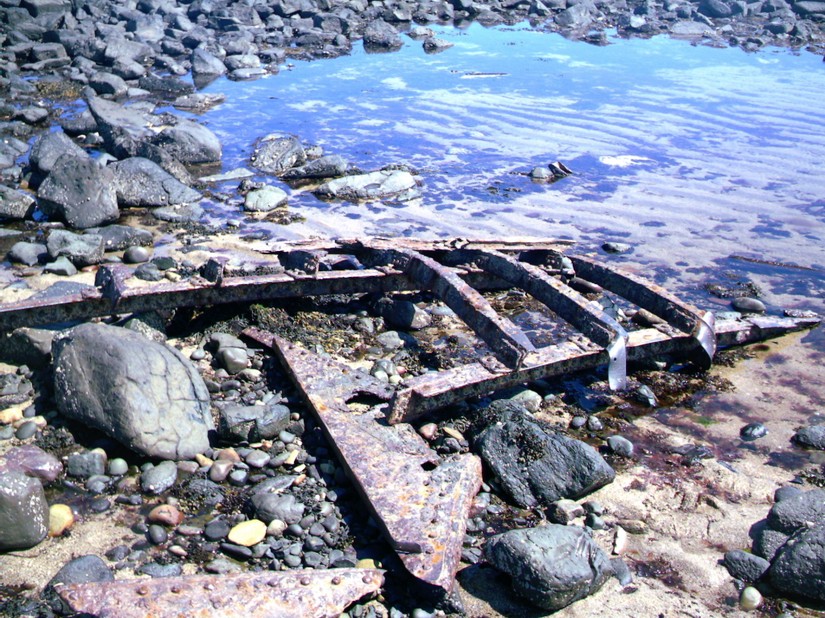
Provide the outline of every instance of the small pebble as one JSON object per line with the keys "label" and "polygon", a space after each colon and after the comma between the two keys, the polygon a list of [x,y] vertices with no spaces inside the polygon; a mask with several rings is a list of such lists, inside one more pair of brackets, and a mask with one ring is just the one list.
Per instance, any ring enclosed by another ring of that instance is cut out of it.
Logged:
{"label": "small pebble", "polygon": [[15,437],[19,440],[25,440],[34,436],[38,429],[36,422],[32,420],[30,420],[21,424],[17,429],[15,433]]}
{"label": "small pebble", "polygon": [[108,474],[112,476],[121,476],[125,474],[128,470],[128,464],[124,459],[120,458],[115,458],[108,461],[107,468]]}
{"label": "small pebble", "polygon": [[149,526],[148,535],[150,542],[155,545],[159,545],[165,543],[168,539],[168,535],[164,527],[158,524],[154,524]]}
{"label": "small pebble", "polygon": [[743,589],[741,593],[739,602],[742,609],[748,611],[758,608],[762,602],[762,595],[757,589],[751,586],[748,586]]}
{"label": "small pebble", "polygon": [[740,429],[740,436],[742,440],[749,441],[754,441],[767,435],[768,431],[764,424],[758,422],[754,422],[745,426]]}
{"label": "small pebble", "polygon": [[625,438],[621,436],[616,435],[608,437],[607,442],[608,448],[614,453],[623,457],[632,457],[634,448],[633,444]]}
{"label": "small pebble", "polygon": [[206,356],[206,351],[202,348],[196,348],[190,355],[190,360],[197,361],[203,360]]}
{"label": "small pebble", "polygon": [[204,529],[204,537],[208,540],[213,542],[222,540],[227,537],[231,529],[230,525],[225,520],[213,520],[206,525]]}
{"label": "small pebble", "polygon": [[72,527],[75,521],[74,513],[69,505],[61,504],[52,504],[49,510],[49,536],[54,537],[60,536]]}
{"label": "small pebble", "polygon": [[230,542],[245,547],[250,547],[260,542],[265,538],[267,530],[267,525],[263,522],[257,519],[253,519],[236,524],[229,532],[227,538]]}
{"label": "small pebble", "polygon": [[123,262],[127,264],[137,264],[147,262],[151,256],[151,252],[148,248],[140,246],[132,246],[125,251],[123,257]]}
{"label": "small pebble", "polygon": [[731,305],[735,310],[746,313],[766,313],[766,307],[764,303],[758,299],[747,297],[738,297],[731,300]]}
{"label": "small pebble", "polygon": [[604,427],[602,421],[598,417],[590,415],[592,416],[587,417],[587,426],[588,430],[593,431],[601,431]]}
{"label": "small pebble", "polygon": [[152,509],[147,516],[148,521],[158,524],[170,526],[177,526],[183,521],[184,517],[183,513],[174,506],[167,504],[162,504]]}

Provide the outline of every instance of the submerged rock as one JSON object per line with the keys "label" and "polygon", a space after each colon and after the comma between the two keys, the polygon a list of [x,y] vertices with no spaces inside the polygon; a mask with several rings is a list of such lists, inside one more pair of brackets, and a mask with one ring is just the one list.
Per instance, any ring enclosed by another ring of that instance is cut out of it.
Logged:
{"label": "submerged rock", "polygon": [[199,201],[201,197],[200,193],[182,183],[154,162],[142,157],[130,157],[113,165],[115,185],[119,205],[129,207],[157,207],[195,202]]}
{"label": "submerged rock", "polygon": [[416,189],[417,183],[414,177],[409,172],[401,170],[381,170],[364,174],[343,177],[332,180],[320,186],[314,193],[320,198],[353,201],[381,199],[393,197],[404,199],[410,197],[409,193]]}
{"label": "submerged rock", "polygon": [[560,609],[597,591],[612,573],[609,557],[594,541],[586,529],[556,524],[551,524],[530,529],[512,530],[492,538],[486,546],[486,557],[495,567],[511,576],[513,589],[536,606],[552,611]]}
{"label": "submerged rock", "polygon": [[270,134],[260,140],[256,146],[252,159],[253,166],[261,171],[277,176],[283,174],[291,168],[302,165],[306,160],[306,154],[299,140],[295,136],[279,134]]}
{"label": "submerged rock", "polygon": [[175,349],[149,340],[130,330],[99,324],[84,324],[64,333],[55,340],[53,347],[56,401],[61,412],[76,421],[88,424],[139,453],[166,459],[189,459],[209,449],[209,432],[214,429],[210,412],[210,398],[205,383],[192,364]]}

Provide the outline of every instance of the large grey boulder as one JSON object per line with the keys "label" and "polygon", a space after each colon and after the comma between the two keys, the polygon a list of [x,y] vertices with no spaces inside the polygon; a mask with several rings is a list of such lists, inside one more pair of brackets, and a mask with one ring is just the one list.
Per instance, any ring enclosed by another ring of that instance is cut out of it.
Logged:
{"label": "large grey boulder", "polygon": [[72,228],[83,229],[116,221],[119,215],[112,170],[99,166],[97,162],[86,156],[76,156],[72,154],[63,154],[55,162],[51,171],[38,189],[38,199],[40,207],[48,218],[63,221]]}
{"label": "large grey boulder", "polygon": [[306,154],[299,140],[295,136],[279,134],[270,134],[259,140],[255,148],[252,158],[252,165],[263,172],[275,175],[281,175],[291,168],[302,165],[306,160]]}
{"label": "large grey boulder", "polygon": [[514,402],[501,400],[492,404],[487,410],[497,420],[480,432],[475,441],[475,448],[511,499],[521,507],[529,508],[539,505],[547,506],[562,498],[577,499],[613,481],[615,473],[596,450],[582,442],[545,429],[527,416],[522,406]]}
{"label": "large grey boulder", "polygon": [[28,266],[32,266],[46,260],[48,256],[48,251],[46,245],[40,243],[36,243],[24,241],[19,241],[12,246],[8,253],[7,258],[13,263],[24,264]]}
{"label": "large grey boulder", "polygon": [[7,469],[4,465],[0,470],[0,552],[33,547],[45,538],[48,531],[49,507],[40,481],[27,475],[19,469]]}
{"label": "large grey boulder", "polygon": [[182,183],[154,162],[142,157],[131,157],[110,166],[113,168],[118,204],[124,207],[158,207],[199,201],[201,197],[200,193]]}
{"label": "large grey boulder", "polygon": [[214,79],[227,73],[227,68],[221,60],[203,47],[199,47],[192,51],[191,61],[193,80],[197,86],[201,86],[205,85]]}
{"label": "large grey boulder", "polygon": [[768,572],[771,584],[783,593],[800,596],[825,602],[825,517],[810,529],[803,529],[789,540],[778,553]]}
{"label": "large grey boulder", "polygon": [[572,526],[551,524],[530,529],[512,530],[492,538],[488,541],[485,552],[487,558],[495,567],[511,576],[513,589],[536,606],[552,611],[560,609],[597,591],[612,573],[609,557],[594,541],[586,529]]}
{"label": "large grey boulder", "polygon": [[90,97],[87,102],[90,110],[97,123],[107,151],[119,158],[136,156],[145,151],[146,144],[156,146],[182,163],[192,165],[219,162],[223,153],[220,142],[216,135],[206,127],[195,122],[184,118],[155,115],[136,110],[96,97]]}
{"label": "large grey boulder", "polygon": [[320,186],[314,193],[320,198],[353,201],[381,199],[393,197],[403,199],[413,196],[416,192],[417,183],[414,177],[409,172],[402,170],[382,170],[363,174],[347,176],[329,181]]}
{"label": "large grey boulder", "polygon": [[66,416],[95,428],[139,453],[165,459],[189,459],[209,449],[209,432],[214,429],[210,411],[210,397],[204,382],[193,365],[175,349],[149,340],[130,330],[99,324],[83,324],[57,337],[53,345],[55,396],[59,410]]}
{"label": "large grey boulder", "polygon": [[71,261],[73,265],[80,268],[99,263],[103,260],[103,238],[95,234],[77,234],[64,230],[56,229],[51,231],[47,240],[47,247],[49,255],[53,260],[64,256]]}

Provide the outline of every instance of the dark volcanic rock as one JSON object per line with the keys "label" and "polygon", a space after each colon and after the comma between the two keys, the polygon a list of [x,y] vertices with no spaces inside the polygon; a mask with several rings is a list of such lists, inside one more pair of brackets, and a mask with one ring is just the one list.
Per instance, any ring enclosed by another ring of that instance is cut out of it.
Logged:
{"label": "dark volcanic rock", "polygon": [[820,519],[820,523],[809,529],[805,529],[792,537],[778,553],[771,565],[769,576],[771,584],[779,590],[787,594],[796,595],[825,602],[825,519]]}
{"label": "dark volcanic rock", "polygon": [[275,437],[290,425],[290,409],[277,403],[264,406],[249,406],[231,405],[220,411],[219,434],[222,439],[229,442],[244,441],[254,442]]}
{"label": "dark volcanic rock", "polygon": [[46,134],[37,139],[31,149],[29,156],[30,165],[36,170],[45,174],[50,172],[59,158],[66,153],[80,158],[86,158],[86,152],[64,133],[59,131],[54,131]]}
{"label": "dark volcanic rock", "polygon": [[62,221],[74,228],[83,229],[115,221],[119,215],[112,170],[100,167],[97,162],[86,156],[77,156],[70,154],[64,154],[58,158],[49,174],[38,189],[38,199],[40,207],[48,218]]}
{"label": "dark volcanic rock", "polygon": [[115,251],[124,250],[133,246],[152,246],[153,242],[153,237],[150,231],[123,225],[119,225],[115,224],[99,228],[91,228],[86,232],[94,233],[102,237],[105,251]]}
{"label": "dark volcanic rock", "polygon": [[65,230],[55,229],[50,234],[47,241],[48,255],[53,259],[66,256],[77,268],[100,263],[103,256],[103,238],[95,234],[76,234]]}
{"label": "dark volcanic rock", "polygon": [[112,165],[118,202],[120,206],[137,207],[158,207],[199,201],[201,197],[200,193],[182,183],[154,162],[141,157],[131,157]]}
{"label": "dark volcanic rock", "polygon": [[377,19],[369,23],[364,32],[363,40],[365,48],[369,50],[387,51],[399,49],[403,46],[403,42],[398,32],[395,27],[381,19]]}
{"label": "dark volcanic rock", "polygon": [[104,561],[97,555],[86,555],[74,559],[65,564],[48,583],[44,590],[44,595],[48,596],[60,585],[113,581],[114,577]]}
{"label": "dark volcanic rock", "polygon": [[21,241],[14,244],[9,251],[7,258],[13,263],[17,263],[24,264],[28,266],[32,266],[46,260],[48,256],[48,250],[45,244]]}
{"label": "dark volcanic rock", "polygon": [[506,400],[492,403],[488,410],[498,417],[498,422],[492,423],[476,437],[475,446],[485,463],[496,476],[505,491],[517,505],[524,507],[533,507],[541,504],[547,506],[561,498],[579,498],[613,481],[615,473],[596,450],[584,443],[553,432],[544,428],[528,417],[520,406]]}
{"label": "dark volcanic rock", "polygon": [[758,581],[767,571],[770,567],[770,561],[750,553],[740,550],[733,550],[726,553],[724,559],[724,564],[732,578],[741,580],[747,583],[753,583]]}
{"label": "dark volcanic rock", "polygon": [[825,489],[813,489],[796,496],[775,503],[768,514],[767,523],[773,529],[788,534],[792,534],[796,531],[813,523],[820,523],[825,522]]}
{"label": "dark volcanic rock", "polygon": [[486,557],[495,567],[511,576],[514,590],[538,607],[552,611],[560,609],[597,591],[612,573],[609,558],[585,529],[572,526],[551,524],[529,529],[512,530],[489,540],[486,549]]}
{"label": "dark volcanic rock", "polygon": [[812,425],[798,430],[792,438],[792,441],[800,445],[821,450],[825,450],[825,425]]}
{"label": "dark volcanic rock", "polygon": [[55,382],[55,398],[61,412],[70,418],[88,424],[136,451],[149,456],[170,459],[189,459],[209,448],[209,433],[213,428],[207,388],[194,366],[173,348],[153,342],[130,330],[97,324],[85,324],[68,331],[56,339],[53,346]]}
{"label": "dark volcanic rock", "polygon": [[341,176],[347,172],[349,165],[347,161],[342,157],[338,155],[325,155],[302,166],[293,168],[288,170],[283,174],[283,178],[292,180],[301,179],[331,178]]}
{"label": "dark volcanic rock", "polygon": [[15,219],[20,220],[30,218],[35,208],[35,201],[33,197],[21,191],[0,184],[0,219]]}

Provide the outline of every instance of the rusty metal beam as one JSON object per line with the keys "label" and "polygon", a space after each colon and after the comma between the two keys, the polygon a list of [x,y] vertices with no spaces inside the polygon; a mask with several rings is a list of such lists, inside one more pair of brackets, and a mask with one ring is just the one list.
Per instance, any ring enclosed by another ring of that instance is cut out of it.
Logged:
{"label": "rusty metal beam", "polygon": [[522,362],[526,354],[536,349],[523,332],[508,319],[498,314],[481,294],[458,276],[453,270],[418,252],[404,248],[395,248],[386,243],[376,243],[367,247],[374,250],[363,258],[364,263],[373,266],[381,263],[388,264],[403,271],[424,290],[431,291],[437,296],[484,341],[501,361],[512,367],[518,367]]}
{"label": "rusty metal beam", "polygon": [[373,406],[364,411],[351,410],[347,403],[367,394],[385,401],[391,397],[393,388],[364,372],[316,355],[274,335],[257,329],[246,329],[245,335],[273,349],[310,406],[354,484],[370,508],[388,540],[409,572],[418,579],[449,592],[453,589],[455,575],[459,564],[469,508],[481,484],[481,462],[475,455],[467,454],[441,459],[408,424],[387,425],[382,406]]}
{"label": "rusty metal beam", "polygon": [[693,361],[707,369],[711,366],[716,347],[716,338],[714,332],[714,318],[712,313],[708,312],[701,314],[693,307],[683,302],[659,286],[628,273],[621,272],[587,258],[579,256],[568,256],[573,264],[577,276],[599,285],[604,288],[613,292],[663,319],[669,324],[683,332],[690,333],[694,341],[693,351]]}
{"label": "rusty metal beam", "polygon": [[616,391],[626,387],[626,350],[627,332],[615,319],[606,313],[598,303],[591,301],[559,280],[552,277],[536,266],[523,263],[512,257],[496,251],[468,250],[458,250],[450,258],[460,262],[471,262],[486,271],[525,291],[544,304],[565,321],[572,325],[592,341],[607,350],[609,359],[608,374],[610,387]]}
{"label": "rusty metal beam", "polygon": [[350,238],[352,239],[286,241],[273,243],[265,252],[279,254],[296,249],[329,251],[334,252],[358,252],[376,243],[385,243],[397,248],[406,248],[426,254],[463,249],[494,250],[508,252],[539,251],[561,251],[575,244],[574,240],[525,237],[510,237],[503,239],[475,239],[459,238],[426,240],[428,239],[390,238],[373,237],[369,239]]}
{"label": "rusty metal beam", "polygon": [[101,618],[159,618],[239,618],[338,618],[347,607],[365,596],[378,592],[383,584],[383,571],[375,569],[331,569],[213,575],[202,575],[109,581],[66,585],[58,588],[58,594],[73,611]]}
{"label": "rusty metal beam", "polygon": [[[388,417],[389,424],[413,421],[433,410],[470,398],[531,381],[598,367],[608,361],[607,352],[595,346],[588,348],[568,341],[541,349],[526,358],[521,368],[512,372],[503,366],[493,367],[488,363],[473,363],[436,373],[429,373],[406,380],[393,399]],[[732,321],[721,321],[717,329],[719,346],[741,345],[792,332],[813,328],[820,323],[819,318],[776,318],[765,316],[754,316]],[[632,362],[672,354],[681,354],[693,344],[692,335],[666,333],[653,328],[630,332],[627,344],[628,360]]]}

